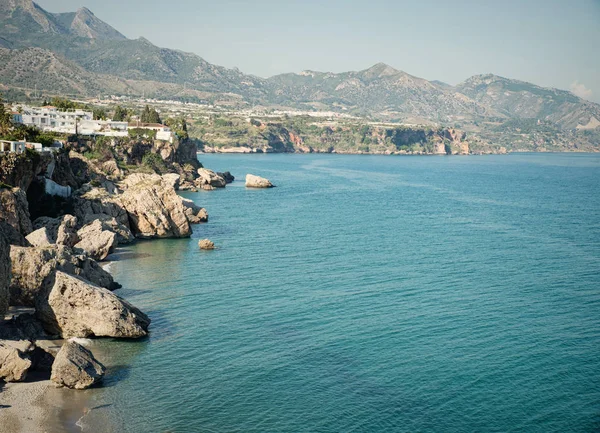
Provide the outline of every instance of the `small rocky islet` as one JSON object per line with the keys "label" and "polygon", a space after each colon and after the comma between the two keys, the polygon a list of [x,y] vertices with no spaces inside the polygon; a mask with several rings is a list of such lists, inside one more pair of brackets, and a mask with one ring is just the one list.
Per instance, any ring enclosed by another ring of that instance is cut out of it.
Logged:
{"label": "small rocky islet", "polygon": [[[77,338],[104,337],[135,339],[147,337],[151,320],[146,314],[113,292],[121,287],[100,264],[120,245],[127,245],[138,239],[184,238],[192,236],[192,224],[206,223],[209,217],[205,209],[177,194],[178,190],[196,191],[223,188],[235,179],[229,172],[219,173],[202,167],[190,145],[179,143],[170,149],[169,144],[157,141],[154,146],[168,168],[166,173],[157,173],[150,170],[124,170],[120,168],[127,159],[115,152],[113,158],[106,160],[85,158],[83,150],[93,144],[77,143],[55,153],[0,154],[0,318],[13,315],[0,324],[0,381],[19,382],[25,380],[30,372],[44,372],[56,385],[83,390],[100,382],[106,369],[89,350],[77,342]],[[46,183],[72,188],[72,194],[66,199],[46,195]],[[198,245],[203,249],[215,249],[214,242],[202,239]]]}

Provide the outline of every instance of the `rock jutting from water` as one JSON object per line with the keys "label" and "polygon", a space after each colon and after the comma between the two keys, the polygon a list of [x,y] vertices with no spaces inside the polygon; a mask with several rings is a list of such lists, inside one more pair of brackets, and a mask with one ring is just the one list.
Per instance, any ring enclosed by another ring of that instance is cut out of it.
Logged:
{"label": "rock jutting from water", "polygon": [[268,179],[254,175],[250,174],[246,174],[246,181],[245,186],[251,188],[271,188],[275,186]]}
{"label": "rock jutting from water", "polygon": [[200,249],[205,250],[211,250],[215,249],[215,244],[211,241],[208,239],[202,239],[204,240],[200,240],[198,244]]}

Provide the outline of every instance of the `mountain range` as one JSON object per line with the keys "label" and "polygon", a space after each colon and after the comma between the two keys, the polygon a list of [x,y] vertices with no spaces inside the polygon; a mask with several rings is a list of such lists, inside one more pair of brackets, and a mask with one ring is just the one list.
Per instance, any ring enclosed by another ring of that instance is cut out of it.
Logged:
{"label": "mountain range", "polygon": [[528,131],[541,132],[536,129],[540,124],[545,132],[551,129],[558,134],[585,136],[595,147],[600,133],[600,105],[582,99],[567,91],[540,87],[533,84],[488,74],[475,76],[455,86],[438,81],[428,81],[381,63],[359,72],[334,73],[310,71],[277,75],[266,79],[212,64],[195,54],[157,47],[145,38],[129,39],[84,7],[73,13],[49,13],[31,0],[0,0],[0,81],[4,86],[30,89],[34,87],[49,94],[80,95],[112,94],[119,95],[145,95],[149,97],[213,102],[237,106],[270,106],[339,111],[383,120],[402,121],[408,123],[434,123],[465,126],[477,130],[486,125],[484,132],[503,131],[512,127],[517,134],[522,128],[515,125],[515,120],[525,121]]}

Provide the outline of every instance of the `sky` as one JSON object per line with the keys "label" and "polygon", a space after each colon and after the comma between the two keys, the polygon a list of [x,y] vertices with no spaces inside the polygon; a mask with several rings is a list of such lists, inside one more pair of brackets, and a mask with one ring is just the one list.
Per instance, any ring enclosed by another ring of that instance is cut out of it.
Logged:
{"label": "sky", "polygon": [[302,0],[172,0],[168,2],[147,0],[35,0],[39,5],[50,12],[74,11],[83,5],[129,38],[145,37],[156,45],[195,53],[212,63],[228,67],[238,67],[242,72],[267,77],[281,73],[308,70],[339,72],[365,69],[379,62],[429,80],[440,80],[454,85],[476,74],[489,73],[571,91],[583,98],[600,103],[600,0],[489,0],[455,1],[431,0],[404,1],[400,0]]}

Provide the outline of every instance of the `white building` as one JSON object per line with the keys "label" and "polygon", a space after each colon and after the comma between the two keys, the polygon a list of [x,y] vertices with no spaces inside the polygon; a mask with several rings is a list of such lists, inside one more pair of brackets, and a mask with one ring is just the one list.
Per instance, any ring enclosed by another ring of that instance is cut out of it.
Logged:
{"label": "white building", "polygon": [[128,129],[147,129],[156,131],[156,139],[161,140],[168,141],[172,143],[174,138],[174,134],[169,127],[161,124],[153,123],[148,123],[134,122],[128,124]]}
{"label": "white building", "polygon": [[22,106],[22,123],[25,125],[34,126],[42,130],[66,133],[75,133],[79,122],[84,121],[93,121],[93,113],[82,110],[60,111],[55,107],[51,106],[39,107],[34,107]]}
{"label": "white building", "polygon": [[47,151],[43,147],[41,143],[34,143],[32,142],[18,141],[0,140],[0,153],[23,153],[27,149],[32,149],[40,152]]}
{"label": "white building", "polygon": [[102,135],[116,137],[123,137],[128,136],[128,123],[124,121],[98,120],[83,120],[79,122],[78,133],[85,135]]}

